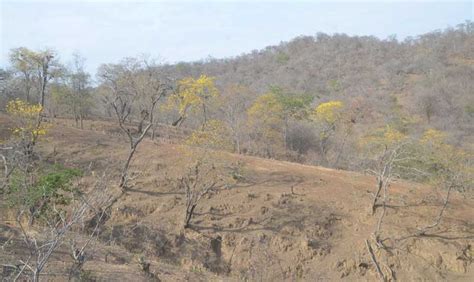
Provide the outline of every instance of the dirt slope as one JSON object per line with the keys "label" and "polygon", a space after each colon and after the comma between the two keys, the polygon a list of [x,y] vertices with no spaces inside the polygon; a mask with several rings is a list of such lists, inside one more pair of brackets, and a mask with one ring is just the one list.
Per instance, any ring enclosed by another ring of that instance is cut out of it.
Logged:
{"label": "dirt slope", "polygon": [[[101,234],[101,242],[96,244],[93,258],[85,264],[85,269],[101,280],[147,280],[139,271],[136,261],[137,256],[143,256],[152,262],[151,268],[162,281],[195,280],[305,281],[326,280],[378,280],[375,268],[366,250],[365,240],[371,238],[377,218],[368,212],[375,180],[371,177],[356,173],[237,155],[221,153],[222,159],[230,162],[241,162],[243,179],[235,185],[215,192],[200,203],[191,229],[183,230],[184,206],[184,194],[173,186],[173,181],[190,159],[183,152],[183,146],[165,139],[155,141],[146,140],[141,144],[131,169],[134,173],[134,186],[113,208],[112,216]],[[375,250],[384,272],[401,281],[413,280],[444,281],[474,281],[472,262],[474,230],[474,201],[472,196],[454,195],[441,226],[428,236],[395,241],[394,239],[413,233],[417,227],[430,224],[442,205],[443,192],[430,187],[404,182],[392,184],[390,206],[383,228],[388,250]],[[63,122],[52,126],[46,141],[41,143],[40,149],[48,162],[64,162],[67,166],[81,167],[87,174],[85,182],[106,171],[111,179],[117,179],[121,162],[126,156],[127,144],[125,139],[104,130],[97,130],[97,125],[86,125],[87,130],[74,129]],[[67,265],[69,258],[65,253],[57,256],[50,269],[59,269]],[[15,227],[6,218],[0,229],[3,238],[13,234]],[[6,256],[0,256],[0,260],[6,260]]]}

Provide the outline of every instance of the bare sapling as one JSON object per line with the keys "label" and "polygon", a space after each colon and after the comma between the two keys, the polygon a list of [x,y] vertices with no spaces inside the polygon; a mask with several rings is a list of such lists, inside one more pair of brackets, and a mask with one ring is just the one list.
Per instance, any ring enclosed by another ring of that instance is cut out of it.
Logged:
{"label": "bare sapling", "polygon": [[89,234],[85,239],[81,238],[76,238],[80,236],[70,236],[69,242],[71,254],[71,258],[73,259],[73,263],[70,268],[69,273],[69,280],[81,274],[83,266],[91,256],[88,252],[89,249],[92,249],[91,245],[97,240],[101,229],[101,225],[109,215],[106,211],[108,210],[101,208],[110,204],[112,198],[109,194],[105,172],[96,182],[94,185],[94,191],[89,193],[87,197],[82,196],[81,199],[89,208],[89,214],[87,218],[85,217],[82,219],[92,223],[90,230],[86,230]]}
{"label": "bare sapling", "polygon": [[202,160],[198,160],[192,167],[188,168],[187,172],[179,179],[178,184],[180,189],[184,190],[185,196],[185,209],[184,228],[189,228],[191,221],[196,209],[202,198],[212,192],[219,184],[222,181],[214,164],[206,162]]}
{"label": "bare sapling", "polygon": [[[97,237],[99,228],[99,224],[96,225],[85,241],[79,246],[79,237],[83,237],[77,232],[72,232],[74,228],[79,226],[90,218],[95,216],[102,206],[107,205],[111,198],[107,190],[102,186],[96,186],[92,191],[84,195],[75,195],[71,192],[72,203],[65,207],[53,205],[52,209],[53,213],[49,213],[41,218],[45,224],[37,227],[33,230],[24,226],[22,222],[23,210],[17,215],[17,223],[20,228],[23,240],[28,252],[28,257],[18,258],[20,269],[16,275],[15,280],[25,275],[31,278],[32,281],[39,281],[41,274],[46,267],[52,256],[68,239],[71,243],[71,255],[74,259],[74,263],[70,274],[79,272],[87,259],[86,250]],[[107,216],[102,211],[101,217]]]}

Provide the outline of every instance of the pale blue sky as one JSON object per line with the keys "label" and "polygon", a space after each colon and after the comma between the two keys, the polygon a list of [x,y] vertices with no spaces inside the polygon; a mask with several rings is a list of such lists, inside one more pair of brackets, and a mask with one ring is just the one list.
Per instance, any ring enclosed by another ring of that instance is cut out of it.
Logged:
{"label": "pale blue sky", "polygon": [[160,57],[167,62],[198,60],[210,56],[218,58],[233,56],[289,40],[300,35],[314,35],[319,32],[331,33],[346,33],[350,35],[372,35],[383,38],[396,33],[400,39],[459,24],[467,20],[473,20],[473,1],[458,2],[408,1],[335,2],[321,1],[175,1],[171,2],[122,0],[68,1],[0,0],[0,66],[6,67],[8,50],[15,47],[25,46],[33,49],[51,47],[59,51],[62,61],[68,61],[74,51],[79,51],[87,60],[87,69],[94,74],[98,64],[118,61],[125,56],[133,56],[143,53]]}

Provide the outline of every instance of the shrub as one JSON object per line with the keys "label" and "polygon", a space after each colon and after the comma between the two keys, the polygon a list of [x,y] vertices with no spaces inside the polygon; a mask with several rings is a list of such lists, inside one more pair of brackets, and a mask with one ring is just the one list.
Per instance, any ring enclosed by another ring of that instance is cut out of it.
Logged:
{"label": "shrub", "polygon": [[20,205],[29,209],[31,218],[38,218],[45,215],[53,209],[59,206],[65,206],[69,204],[71,200],[69,193],[76,192],[71,183],[73,179],[82,175],[81,171],[77,169],[66,168],[56,165],[38,172],[37,178],[33,180],[31,185],[25,184],[30,181],[29,176],[17,170],[11,178],[10,185],[7,186],[6,197],[8,203],[10,207],[14,207]]}

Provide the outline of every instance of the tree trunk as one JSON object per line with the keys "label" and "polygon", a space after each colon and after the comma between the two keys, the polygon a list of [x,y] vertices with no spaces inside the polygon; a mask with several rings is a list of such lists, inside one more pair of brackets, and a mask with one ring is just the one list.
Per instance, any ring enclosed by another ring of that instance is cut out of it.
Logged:
{"label": "tree trunk", "polygon": [[285,117],[284,128],[284,142],[285,152],[288,152],[288,119],[289,118]]}
{"label": "tree trunk", "polygon": [[241,151],[240,140],[237,136],[235,139],[236,149],[237,153],[240,154],[241,154]]}
{"label": "tree trunk", "polygon": [[29,77],[25,82],[26,102],[29,103],[30,103],[30,94],[31,88],[29,80]]}
{"label": "tree trunk", "polygon": [[436,227],[440,224],[443,217],[443,215],[447,207],[449,202],[450,196],[453,187],[451,184],[448,188],[448,190],[441,209],[434,223],[428,226],[427,226],[421,230],[420,229],[419,235],[423,235],[429,230]]}
{"label": "tree trunk", "polygon": [[131,149],[129,153],[128,157],[124,166],[122,170],[119,186],[120,189],[125,190],[126,190],[126,182],[128,175],[128,171],[131,160],[136,150],[137,144],[133,144]]}
{"label": "tree trunk", "polygon": [[195,207],[196,207],[196,204],[195,204],[193,205],[192,205],[190,209],[186,211],[186,215],[185,224],[184,228],[189,228],[191,219],[193,215]]}
{"label": "tree trunk", "polygon": [[172,126],[177,126],[179,127],[181,125],[183,118],[184,120],[183,116],[180,116],[177,120],[172,123]]}
{"label": "tree trunk", "polygon": [[137,130],[138,134],[141,134],[143,130],[143,119],[138,125]]}
{"label": "tree trunk", "polygon": [[34,270],[33,277],[33,282],[39,282],[39,278],[40,274],[38,270],[36,270],[35,272]]}
{"label": "tree trunk", "polygon": [[45,93],[47,81],[47,71],[48,67],[44,67],[43,70],[43,78],[41,88],[41,104],[42,108],[44,108],[45,98]]}
{"label": "tree trunk", "polygon": [[206,106],[203,102],[203,116],[204,120],[202,125],[202,129],[203,131],[207,123],[207,115]]}
{"label": "tree trunk", "polygon": [[378,188],[374,197],[374,199],[372,205],[372,216],[375,212],[376,208],[377,200],[380,194],[381,190],[383,186],[383,180],[381,179],[379,179],[378,186]]}
{"label": "tree trunk", "polygon": [[347,132],[343,138],[342,144],[341,145],[338,151],[337,157],[336,158],[333,164],[334,165],[332,166],[337,168],[338,163],[343,152],[346,141],[349,135],[349,132]]}

